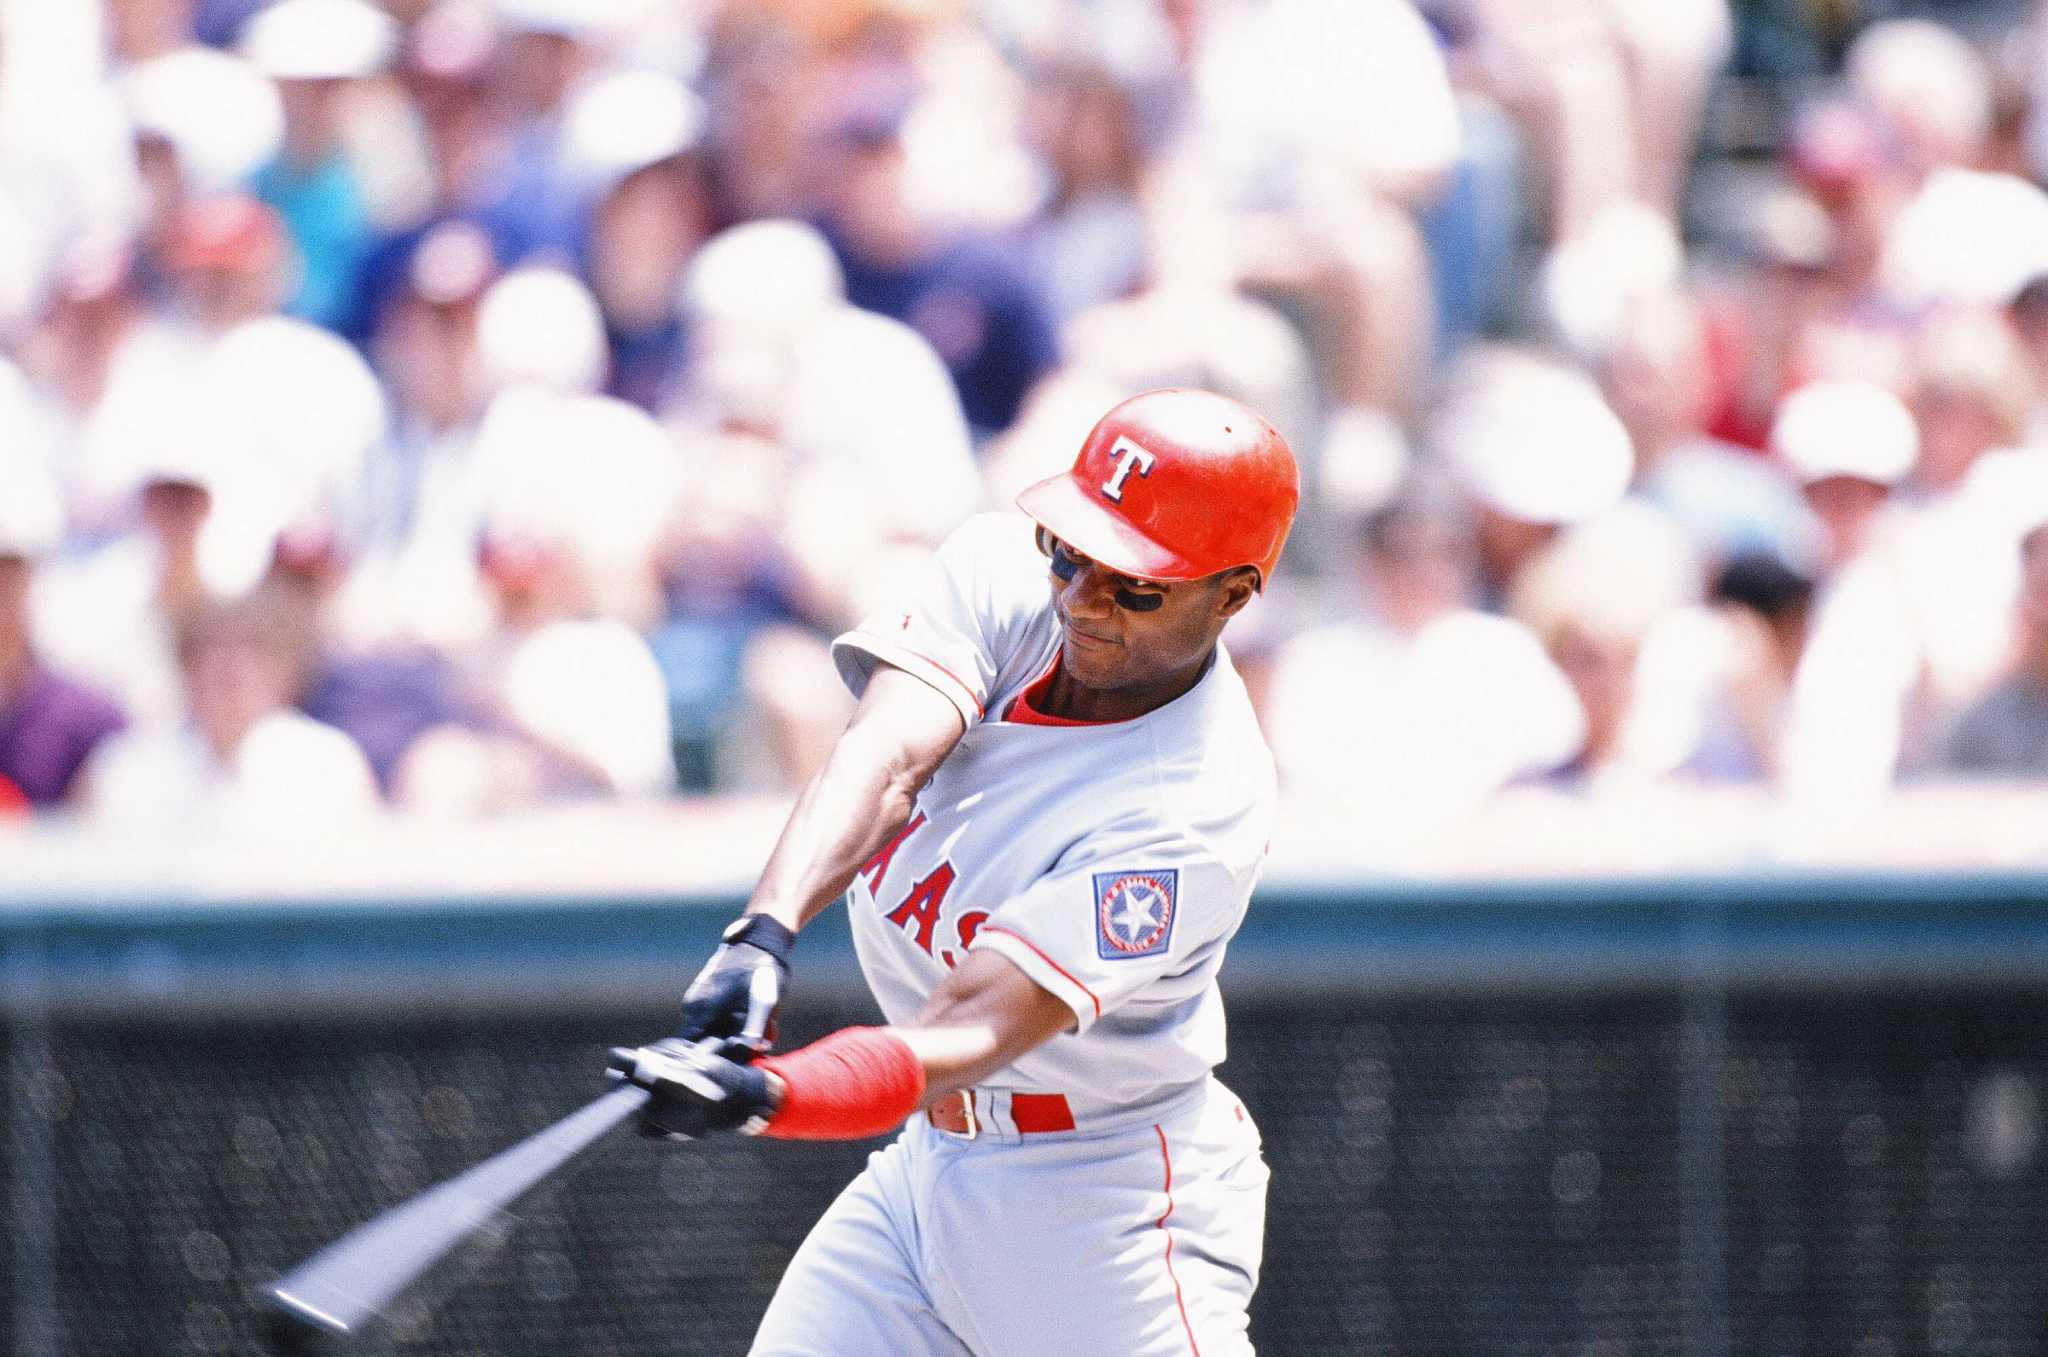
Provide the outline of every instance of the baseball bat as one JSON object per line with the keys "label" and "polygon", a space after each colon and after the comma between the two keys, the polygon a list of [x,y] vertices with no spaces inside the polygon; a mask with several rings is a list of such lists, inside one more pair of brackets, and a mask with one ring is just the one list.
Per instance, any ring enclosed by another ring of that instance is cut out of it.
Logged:
{"label": "baseball bat", "polygon": [[271,1285],[264,1293],[280,1316],[286,1332],[299,1342],[356,1334],[454,1248],[492,1225],[507,1207],[615,1127],[637,1113],[651,1095],[644,1089],[630,1084],[613,1089],[558,1122],[455,1177],[389,1209],[315,1253]]}

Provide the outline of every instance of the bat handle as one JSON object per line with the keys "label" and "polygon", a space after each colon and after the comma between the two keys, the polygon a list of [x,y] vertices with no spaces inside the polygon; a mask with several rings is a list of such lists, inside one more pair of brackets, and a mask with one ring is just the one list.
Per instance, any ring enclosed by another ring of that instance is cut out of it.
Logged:
{"label": "bat handle", "polygon": [[748,1014],[742,1030],[732,1043],[747,1052],[746,1060],[767,1053],[772,1045],[770,1030],[780,1000],[781,978],[779,970],[773,966],[760,966],[755,969],[750,980]]}

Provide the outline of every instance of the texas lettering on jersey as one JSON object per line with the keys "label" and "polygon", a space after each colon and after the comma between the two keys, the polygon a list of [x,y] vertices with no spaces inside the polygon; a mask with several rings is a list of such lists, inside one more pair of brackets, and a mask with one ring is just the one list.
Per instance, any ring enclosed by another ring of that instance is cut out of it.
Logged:
{"label": "texas lettering on jersey", "polygon": [[[986,910],[962,911],[952,922],[950,945],[938,945],[939,926],[947,895],[959,875],[950,861],[942,859],[934,868],[913,883],[892,908],[885,908],[885,920],[901,929],[921,951],[940,960],[949,970],[956,967],[990,913]],[[908,838],[926,824],[926,816],[920,811],[859,869],[878,908],[884,908],[883,883],[899,849]]]}

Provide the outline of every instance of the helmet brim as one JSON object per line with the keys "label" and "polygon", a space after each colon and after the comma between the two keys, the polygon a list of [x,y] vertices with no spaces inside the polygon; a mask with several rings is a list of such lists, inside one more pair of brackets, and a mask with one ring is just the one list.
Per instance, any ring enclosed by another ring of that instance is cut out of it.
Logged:
{"label": "helmet brim", "polygon": [[1086,556],[1122,575],[1149,581],[1178,582],[1203,578],[1209,572],[1139,531],[1129,521],[1099,504],[1094,493],[1078,485],[1070,471],[1037,482],[1019,493],[1014,503],[1039,525]]}

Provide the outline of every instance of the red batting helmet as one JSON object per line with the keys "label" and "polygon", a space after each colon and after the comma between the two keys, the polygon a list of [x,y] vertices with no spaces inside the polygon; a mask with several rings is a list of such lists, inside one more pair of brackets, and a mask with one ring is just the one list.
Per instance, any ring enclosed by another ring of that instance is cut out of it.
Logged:
{"label": "red batting helmet", "polygon": [[1284,439],[1261,416],[1236,401],[1202,390],[1162,389],[1139,394],[1116,405],[1093,426],[1069,471],[1027,487],[1015,502],[1050,533],[1120,574],[1155,581],[1194,580],[1241,565],[1258,568],[1261,588],[1271,576],[1291,527],[1299,496],[1296,462]]}

